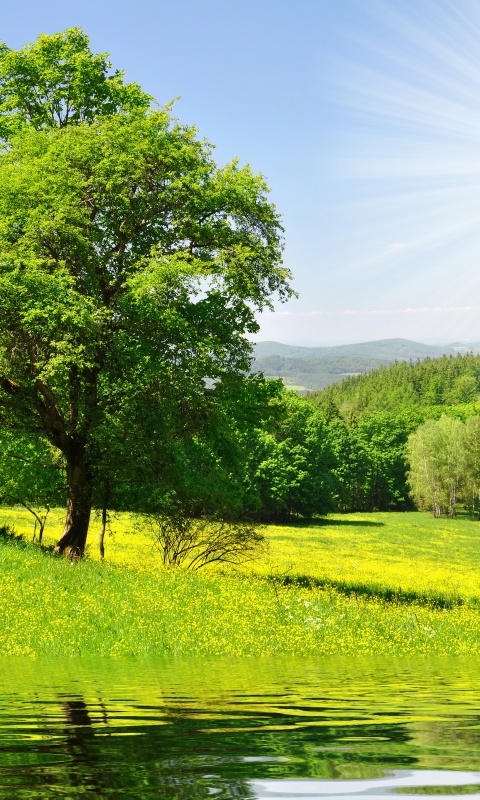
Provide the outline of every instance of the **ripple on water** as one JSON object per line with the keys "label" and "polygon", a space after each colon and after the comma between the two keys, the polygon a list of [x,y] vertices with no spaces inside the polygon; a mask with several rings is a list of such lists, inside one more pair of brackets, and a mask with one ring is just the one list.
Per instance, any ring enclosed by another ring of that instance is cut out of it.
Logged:
{"label": "ripple on water", "polygon": [[423,661],[337,658],[195,659],[126,659],[0,660],[0,799],[93,797],[191,799],[213,796],[241,800],[292,798],[425,796],[435,794],[447,797],[480,796],[480,665],[468,660],[430,659]]}

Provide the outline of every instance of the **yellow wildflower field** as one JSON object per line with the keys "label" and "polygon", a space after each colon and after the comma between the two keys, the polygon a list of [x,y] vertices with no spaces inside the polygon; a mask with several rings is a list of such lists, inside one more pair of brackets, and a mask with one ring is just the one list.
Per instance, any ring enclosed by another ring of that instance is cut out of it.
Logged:
{"label": "yellow wildflower field", "polygon": [[[480,557],[477,544],[480,523],[467,520],[436,520],[423,513],[408,513],[333,515],[310,524],[268,526],[263,529],[269,545],[263,557],[239,568],[214,566],[195,572],[163,567],[158,549],[146,533],[137,531],[132,516],[122,513],[113,518],[106,539],[106,560],[97,559],[99,520],[92,521],[88,559],[73,564],[23,542],[0,539],[0,655],[146,654],[205,655],[337,654],[480,653]],[[22,508],[1,508],[0,525],[10,525],[28,541],[33,533],[32,517]],[[53,543],[61,533],[64,511],[52,511],[45,532],[46,543]]]}

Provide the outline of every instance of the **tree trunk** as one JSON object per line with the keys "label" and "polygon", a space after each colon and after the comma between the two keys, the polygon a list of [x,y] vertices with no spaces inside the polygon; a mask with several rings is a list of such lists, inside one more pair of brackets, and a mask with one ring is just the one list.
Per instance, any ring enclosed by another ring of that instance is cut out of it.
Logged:
{"label": "tree trunk", "polygon": [[84,553],[89,526],[92,503],[92,489],[89,470],[87,466],[84,449],[80,447],[72,447],[67,456],[67,471],[68,493],[66,521],[62,537],[55,547],[55,551],[68,556],[72,559],[81,557]]}
{"label": "tree trunk", "polygon": [[450,489],[450,501],[449,518],[456,518],[456,487],[454,483],[452,483]]}
{"label": "tree trunk", "polygon": [[102,511],[102,518],[101,529],[99,539],[99,547],[100,559],[103,560],[105,555],[104,542],[105,535],[107,523],[107,514],[108,514],[106,505],[104,504]]}

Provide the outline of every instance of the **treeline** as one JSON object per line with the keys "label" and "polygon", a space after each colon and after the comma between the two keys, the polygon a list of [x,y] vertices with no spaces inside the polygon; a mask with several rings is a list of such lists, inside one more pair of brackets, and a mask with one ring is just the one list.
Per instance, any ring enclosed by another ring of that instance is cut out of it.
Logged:
{"label": "treeline", "polygon": [[[377,508],[384,510],[410,507],[403,455],[409,424],[389,414],[367,415],[352,426],[338,417],[327,420],[321,410],[306,399],[286,390],[280,381],[266,381],[256,376],[211,388],[210,402],[180,414],[178,409],[164,415],[161,425],[156,417],[150,420],[141,404],[136,413],[143,416],[145,435],[141,439],[136,435],[137,427],[117,411],[118,438],[110,437],[106,460],[99,459],[94,508],[149,513],[169,512],[179,507],[186,516],[259,521],[263,522],[324,514],[337,509],[344,511]],[[45,520],[45,510],[51,506],[64,504],[66,497],[65,465],[55,450],[42,438],[0,428],[0,498],[7,503],[21,503],[33,512],[40,532]]]}
{"label": "treeline", "polygon": [[[436,397],[476,400],[478,393],[470,390],[480,366],[479,357],[465,356],[411,364],[401,364],[304,398],[285,390],[280,381],[266,380],[256,375],[234,377],[209,389],[201,403],[193,404],[190,397],[183,408],[167,403],[161,420],[156,413],[149,418],[147,407],[140,398],[124,410],[116,408],[115,435],[110,431],[105,457],[96,459],[97,469],[94,508],[157,513],[178,508],[190,518],[203,517],[264,522],[325,514],[331,511],[405,510],[419,507],[454,516],[458,502],[478,514],[480,483],[480,404],[470,403],[427,405],[429,386],[442,387]],[[66,467],[57,451],[39,436],[0,428],[0,496],[4,502],[22,503],[31,510],[41,531],[48,507],[66,502]],[[130,417],[141,417],[145,435],[138,437],[138,425]],[[377,410],[378,396],[382,396],[387,410]],[[412,402],[412,385],[416,386],[417,402]]]}
{"label": "treeline", "polygon": [[366,414],[362,418],[347,422],[340,418],[331,418],[328,425],[329,442],[334,456],[334,465],[332,471],[332,481],[335,506],[339,511],[404,510],[414,508],[409,494],[404,453],[409,433],[412,429],[413,421],[406,416],[396,416],[387,412],[379,412],[375,414]]}
{"label": "treeline", "polygon": [[446,514],[454,516],[459,502],[474,514],[478,513],[479,477],[478,473],[477,428],[480,410],[480,356],[467,354],[393,365],[362,376],[353,377],[306,397],[325,415],[336,460],[333,470],[336,506],[343,511],[406,509],[414,507],[431,510],[435,515]]}
{"label": "treeline", "polygon": [[[97,459],[96,490],[93,508],[169,514],[179,508],[184,516],[265,521],[326,513],[334,509],[333,472],[335,462],[324,417],[319,410],[294,393],[286,391],[280,381],[267,381],[252,375],[247,380],[235,378],[208,391],[204,401],[196,407],[189,403],[183,410],[169,406],[160,421],[157,414],[149,419],[146,408],[140,404],[134,412],[143,418],[144,435],[140,440],[135,426],[118,409],[116,421],[118,436],[109,438],[109,449],[104,459]],[[49,507],[66,504],[67,480],[64,461],[58,453],[41,435],[21,433],[0,426],[0,501],[23,505],[31,511],[41,533]]]}
{"label": "treeline", "polygon": [[469,404],[463,405],[403,411],[396,415],[389,412],[368,413],[347,423],[337,417],[328,424],[329,438],[336,462],[332,472],[336,507],[342,511],[380,510],[407,510],[416,507],[433,512],[435,516],[446,514],[454,518],[459,503],[475,517],[480,511],[480,406]]}
{"label": "treeline", "polygon": [[[413,457],[415,437],[425,429],[441,432],[445,445],[442,452],[437,441],[436,484],[441,497],[439,513],[454,514],[456,505],[461,503],[477,514],[478,505],[473,498],[478,493],[480,454],[475,450],[473,439],[480,408],[475,402],[431,405],[413,404],[404,398],[391,405],[394,410],[372,410],[368,407],[361,413],[343,412],[330,400],[320,405],[312,394],[304,398],[285,390],[279,381],[265,381],[253,379],[221,402],[222,415],[212,427],[216,443],[196,440],[205,460],[193,473],[183,495],[194,497],[200,485],[204,485],[203,499],[195,514],[209,502],[228,510],[231,516],[268,521],[340,511],[407,510],[419,507],[434,510],[428,488],[422,495],[416,475],[421,471]],[[453,395],[448,386],[448,369],[452,371],[456,392],[463,378],[472,378],[472,364],[478,367],[480,358],[463,356],[412,365],[393,365],[390,370],[381,370],[382,378],[390,372],[395,377],[398,366],[404,366],[419,372],[427,385],[429,370],[434,378],[443,377],[444,396]],[[452,445],[445,433],[453,431],[460,445]],[[177,491],[183,480],[180,472],[175,481]],[[397,384],[392,380],[392,392],[396,394]],[[213,464],[217,470],[215,478],[211,478]],[[452,491],[452,474],[457,474]],[[440,467],[440,451],[445,465]],[[373,382],[379,373],[372,373]]]}

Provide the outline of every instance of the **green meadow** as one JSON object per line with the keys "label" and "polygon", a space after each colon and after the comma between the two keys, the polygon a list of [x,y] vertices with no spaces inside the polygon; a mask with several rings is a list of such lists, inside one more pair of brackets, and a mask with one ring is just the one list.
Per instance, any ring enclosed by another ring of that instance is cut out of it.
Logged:
{"label": "green meadow", "polygon": [[106,538],[106,558],[102,563],[98,558],[96,537],[101,521],[93,519],[87,558],[74,562],[52,555],[48,548],[60,535],[65,512],[59,509],[50,514],[45,534],[45,549],[32,543],[32,517],[21,508],[1,508],[0,522],[9,532],[0,537],[0,655],[73,655],[172,654],[176,655],[361,654],[475,654],[480,652],[480,587],[479,522],[466,519],[436,519],[422,512],[331,515],[315,522],[264,527],[267,545],[262,557],[240,567],[210,566],[196,572],[162,567],[159,550],[148,536],[137,531],[129,514],[117,515]]}

